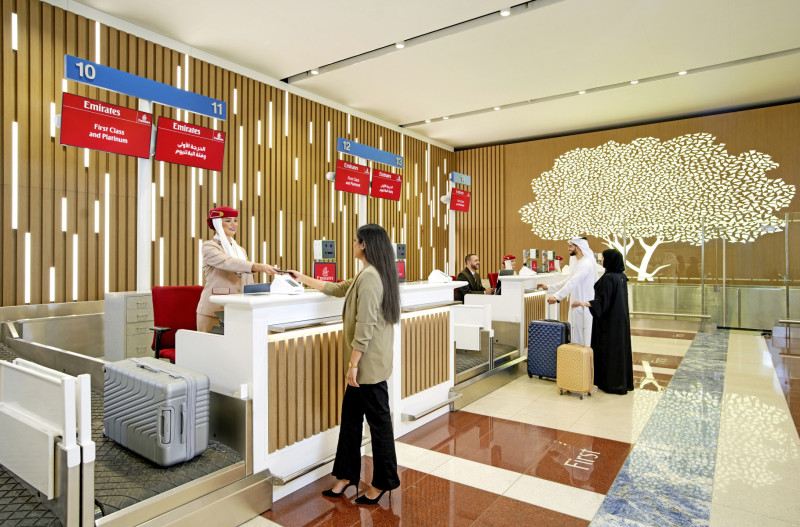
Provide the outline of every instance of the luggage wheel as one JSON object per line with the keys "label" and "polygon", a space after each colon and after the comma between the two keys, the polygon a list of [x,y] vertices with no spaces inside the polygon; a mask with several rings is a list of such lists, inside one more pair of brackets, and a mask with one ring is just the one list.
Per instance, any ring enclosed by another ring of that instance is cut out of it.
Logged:
{"label": "luggage wheel", "polygon": [[533,376],[533,374],[529,373],[528,374],[529,378],[532,378]]}
{"label": "luggage wheel", "polygon": [[559,395],[563,395],[563,393],[564,393],[562,389],[559,389]]}
{"label": "luggage wheel", "polygon": [[583,400],[584,398],[584,394],[580,394],[580,399]]}

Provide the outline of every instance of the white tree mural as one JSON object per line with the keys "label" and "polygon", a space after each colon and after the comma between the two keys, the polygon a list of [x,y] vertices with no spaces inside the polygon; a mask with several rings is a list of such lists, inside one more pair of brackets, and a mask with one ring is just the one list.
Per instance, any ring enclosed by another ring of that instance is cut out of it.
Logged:
{"label": "white tree mural", "polygon": [[[658,245],[668,242],[684,242],[700,246],[705,225],[705,241],[719,237],[731,242],[750,242],[766,232],[774,232],[783,228],[785,222],[773,213],[789,205],[795,193],[795,186],[778,179],[768,179],[765,174],[779,166],[769,155],[752,150],[733,156],[710,133],[686,134],[664,142],[651,137],[637,139],[625,145],[612,141],[595,148],[584,148],[568,151],[555,160],[553,168],[530,182],[535,200],[519,209],[523,221],[530,224],[533,232],[543,239],[561,240],[578,235],[589,235],[602,238],[608,246],[624,251],[621,242],[622,232],[627,233],[629,250],[637,240],[645,252],[641,263],[626,262],[637,274],[639,280],[650,280],[663,266],[648,272],[650,259]],[[655,240],[649,245],[644,239]]]}

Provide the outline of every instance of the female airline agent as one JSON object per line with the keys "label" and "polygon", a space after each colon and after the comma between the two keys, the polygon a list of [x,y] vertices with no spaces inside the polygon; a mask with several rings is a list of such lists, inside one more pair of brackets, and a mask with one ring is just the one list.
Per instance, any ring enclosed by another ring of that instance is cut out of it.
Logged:
{"label": "female airline agent", "polygon": [[202,245],[203,270],[205,278],[205,283],[197,309],[197,331],[210,332],[212,327],[220,324],[215,312],[223,310],[222,306],[211,303],[209,299],[212,294],[229,294],[242,293],[244,285],[253,284],[253,272],[263,272],[270,275],[274,274],[274,268],[270,265],[251,262],[247,261],[247,253],[233,240],[238,228],[238,210],[228,207],[220,207],[210,210],[207,222],[208,226],[216,232],[212,240],[205,241]]}
{"label": "female airline agent", "polygon": [[374,466],[372,483],[362,496],[355,498],[358,504],[377,504],[384,493],[400,486],[390,413],[387,380],[392,373],[394,329],[393,325],[399,321],[400,313],[398,278],[393,249],[386,231],[377,224],[368,224],[358,228],[353,246],[353,255],[363,263],[363,268],[355,278],[336,284],[316,280],[295,271],[289,271],[299,281],[333,296],[345,297],[343,313],[343,344],[345,360],[350,360],[344,366],[347,385],[342,405],[342,416],[337,451],[332,473],[337,480],[333,487],[322,494],[329,497],[341,497],[350,485],[355,485],[357,492],[360,480],[362,427],[365,415],[371,431]]}

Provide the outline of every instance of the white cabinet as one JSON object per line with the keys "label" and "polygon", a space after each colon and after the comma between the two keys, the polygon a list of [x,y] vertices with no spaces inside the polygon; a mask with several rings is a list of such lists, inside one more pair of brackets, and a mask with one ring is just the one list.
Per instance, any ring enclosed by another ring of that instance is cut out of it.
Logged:
{"label": "white cabinet", "polygon": [[133,357],[153,356],[152,346],[153,332],[149,328],[153,326],[153,313],[151,292],[129,292],[105,293],[105,361],[116,361]]}

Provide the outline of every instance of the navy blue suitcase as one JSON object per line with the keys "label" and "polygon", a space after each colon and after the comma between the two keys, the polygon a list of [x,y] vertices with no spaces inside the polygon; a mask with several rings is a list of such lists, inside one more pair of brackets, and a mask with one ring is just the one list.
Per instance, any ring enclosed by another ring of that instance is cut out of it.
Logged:
{"label": "navy blue suitcase", "polygon": [[570,342],[570,326],[568,322],[545,319],[547,320],[530,321],[528,329],[528,354],[527,371],[530,379],[536,374],[539,378],[546,377],[555,379],[557,370],[557,347]]}

